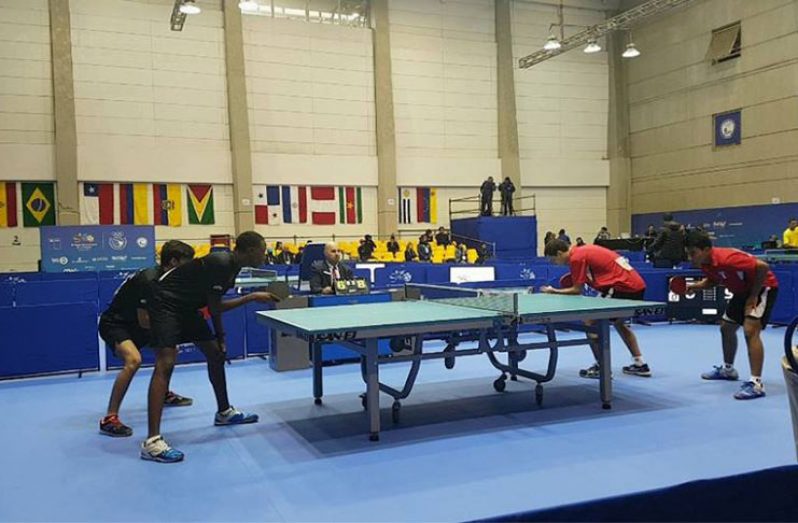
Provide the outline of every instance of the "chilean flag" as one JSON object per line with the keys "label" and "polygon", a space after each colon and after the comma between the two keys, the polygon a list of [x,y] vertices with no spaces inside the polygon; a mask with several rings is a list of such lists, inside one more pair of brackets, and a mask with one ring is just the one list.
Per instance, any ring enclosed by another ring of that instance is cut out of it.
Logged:
{"label": "chilean flag", "polygon": [[109,225],[114,224],[115,220],[114,205],[114,185],[111,183],[95,183],[83,182],[83,198],[81,208],[81,219],[82,224],[94,224]]}

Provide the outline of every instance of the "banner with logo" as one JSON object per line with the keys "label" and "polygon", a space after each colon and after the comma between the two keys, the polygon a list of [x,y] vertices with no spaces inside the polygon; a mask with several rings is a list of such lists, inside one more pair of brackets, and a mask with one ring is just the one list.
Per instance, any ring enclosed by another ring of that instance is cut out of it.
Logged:
{"label": "banner with logo", "polygon": [[41,242],[42,272],[65,272],[123,270],[137,270],[155,265],[155,235],[153,226],[114,225],[87,225],[83,226],[46,226],[41,228]]}
{"label": "banner with logo", "polygon": [[714,145],[720,147],[732,145],[737,145],[741,143],[741,111],[737,110],[713,115],[714,121],[715,136]]}
{"label": "banner with logo", "polygon": [[[762,242],[775,235],[778,240],[782,238],[783,231],[787,228],[789,219],[798,215],[798,203],[776,204],[677,211],[672,212],[675,220],[691,228],[700,227],[710,235],[718,246],[739,248],[749,246],[759,247]],[[632,230],[635,235],[643,235],[649,223],[658,228],[662,225],[662,212],[657,213],[639,214],[632,215]]]}

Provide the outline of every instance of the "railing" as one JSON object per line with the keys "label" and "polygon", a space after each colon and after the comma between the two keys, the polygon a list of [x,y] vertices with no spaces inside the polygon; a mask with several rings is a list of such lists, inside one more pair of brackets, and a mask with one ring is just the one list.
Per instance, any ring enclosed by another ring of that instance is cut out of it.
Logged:
{"label": "railing", "polygon": [[[473,217],[482,215],[481,202],[481,197],[477,195],[475,196],[459,198],[449,200],[449,219],[451,224],[453,219],[458,218]],[[528,196],[513,198],[513,216],[534,216],[536,212],[536,195],[534,194]],[[501,214],[501,197],[492,197],[493,209],[493,216],[497,216]]]}

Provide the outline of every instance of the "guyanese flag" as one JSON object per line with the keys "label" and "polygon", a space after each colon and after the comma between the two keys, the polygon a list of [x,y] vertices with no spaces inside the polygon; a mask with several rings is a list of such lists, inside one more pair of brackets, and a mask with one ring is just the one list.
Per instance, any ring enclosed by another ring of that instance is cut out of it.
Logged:
{"label": "guyanese flag", "polygon": [[188,208],[188,218],[189,224],[207,225],[211,225],[215,223],[213,190],[213,186],[208,184],[189,184],[187,187],[187,194],[189,203]]}

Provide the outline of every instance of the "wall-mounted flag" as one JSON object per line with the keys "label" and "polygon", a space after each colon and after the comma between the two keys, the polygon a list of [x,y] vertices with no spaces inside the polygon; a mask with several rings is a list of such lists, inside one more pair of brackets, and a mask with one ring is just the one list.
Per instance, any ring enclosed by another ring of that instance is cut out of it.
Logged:
{"label": "wall-mounted flag", "polygon": [[726,112],[713,115],[714,121],[714,143],[715,147],[721,147],[731,145],[736,145],[741,143],[741,110]]}

